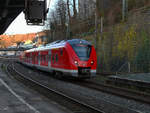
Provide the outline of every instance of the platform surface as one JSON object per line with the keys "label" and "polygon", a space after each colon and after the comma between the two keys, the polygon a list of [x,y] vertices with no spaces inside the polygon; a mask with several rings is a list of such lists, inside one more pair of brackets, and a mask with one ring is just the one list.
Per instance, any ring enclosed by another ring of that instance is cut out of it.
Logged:
{"label": "platform surface", "polygon": [[139,74],[133,74],[119,75],[112,75],[108,77],[118,78],[125,79],[133,81],[139,81],[143,82],[150,83],[150,73],[143,73]]}
{"label": "platform surface", "polygon": [[1,62],[0,65],[0,113],[71,113],[71,112],[67,110],[67,109],[52,101],[41,95],[35,91],[31,89],[30,89],[14,79],[3,72],[1,66]]}

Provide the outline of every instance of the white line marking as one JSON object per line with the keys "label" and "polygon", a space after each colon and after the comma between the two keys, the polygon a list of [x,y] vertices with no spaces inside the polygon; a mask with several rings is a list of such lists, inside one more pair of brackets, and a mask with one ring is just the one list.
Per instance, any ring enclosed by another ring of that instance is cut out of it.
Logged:
{"label": "white line marking", "polygon": [[32,110],[36,113],[41,113],[39,111],[34,108],[34,107],[29,104],[23,99],[12,90],[0,77],[0,82],[12,93],[16,98],[17,96],[17,99],[21,101],[23,103],[28,107],[30,107],[28,108]]}

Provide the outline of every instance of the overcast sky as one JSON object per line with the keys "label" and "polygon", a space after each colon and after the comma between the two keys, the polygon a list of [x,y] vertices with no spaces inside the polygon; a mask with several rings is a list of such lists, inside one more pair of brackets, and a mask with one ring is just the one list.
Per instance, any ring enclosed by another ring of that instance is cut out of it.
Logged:
{"label": "overcast sky", "polygon": [[[43,30],[43,26],[27,25],[25,20],[23,12],[22,13],[21,12],[19,16],[18,14],[18,16],[11,24],[5,32],[5,34],[22,34],[29,33],[38,32]],[[50,5],[50,10],[53,9],[54,5],[57,0],[51,0]],[[47,0],[47,4],[49,5],[49,0]]]}

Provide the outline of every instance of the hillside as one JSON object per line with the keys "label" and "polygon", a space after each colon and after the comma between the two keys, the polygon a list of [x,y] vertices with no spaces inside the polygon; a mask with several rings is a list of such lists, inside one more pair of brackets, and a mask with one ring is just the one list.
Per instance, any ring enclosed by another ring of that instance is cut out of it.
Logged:
{"label": "hillside", "polygon": [[9,35],[0,35],[0,48],[4,48],[9,46],[16,45],[16,43],[28,41],[26,40],[33,40],[35,38],[36,34],[35,33],[31,33],[29,34],[23,34]]}
{"label": "hillside", "polygon": [[98,59],[98,72],[146,72],[150,72],[150,59],[149,61],[150,53],[150,27],[149,23],[150,17],[150,6],[146,7],[143,7],[139,9],[130,12],[126,21],[118,23],[112,26],[105,26],[103,32],[98,34],[98,39],[96,43],[95,40],[95,34],[94,34],[83,36],[84,39],[88,40],[93,43],[93,44],[98,43],[97,51]]}

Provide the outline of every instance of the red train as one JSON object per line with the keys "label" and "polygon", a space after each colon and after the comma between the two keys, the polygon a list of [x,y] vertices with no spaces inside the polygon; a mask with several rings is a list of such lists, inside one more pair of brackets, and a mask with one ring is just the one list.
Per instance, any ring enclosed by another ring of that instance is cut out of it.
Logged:
{"label": "red train", "polygon": [[95,77],[96,75],[96,71],[97,61],[96,52],[93,46],[87,41],[79,39],[74,39],[70,40],[65,41],[65,40],[60,41],[56,41],[45,46],[40,47],[31,49],[26,51],[22,54],[20,56],[20,58],[19,58],[22,63],[29,66],[35,67],[38,69],[50,72],[53,72],[53,74],[58,74],[62,76],[71,76],[79,78],[88,78]]}

